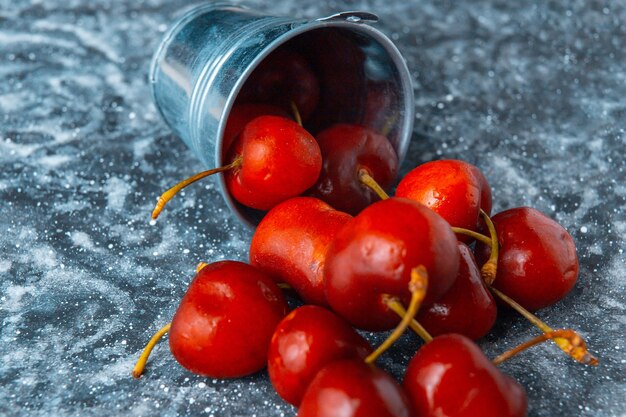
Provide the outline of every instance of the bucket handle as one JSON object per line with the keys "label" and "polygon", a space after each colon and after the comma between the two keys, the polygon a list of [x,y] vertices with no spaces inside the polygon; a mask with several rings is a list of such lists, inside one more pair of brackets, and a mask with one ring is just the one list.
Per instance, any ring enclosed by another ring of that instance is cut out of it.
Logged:
{"label": "bucket handle", "polygon": [[347,11],[338,13],[325,17],[316,20],[321,22],[342,20],[354,23],[375,23],[379,20],[378,16],[372,13],[359,11]]}

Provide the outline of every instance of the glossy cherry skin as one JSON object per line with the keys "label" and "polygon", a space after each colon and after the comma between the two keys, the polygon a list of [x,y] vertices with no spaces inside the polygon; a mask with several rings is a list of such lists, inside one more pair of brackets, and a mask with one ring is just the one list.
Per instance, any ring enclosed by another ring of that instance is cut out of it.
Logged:
{"label": "glossy cherry skin", "polygon": [[373,202],[381,199],[373,192],[359,181],[359,170],[364,169],[374,178],[383,189],[389,188],[397,177],[398,160],[397,155],[393,147],[386,137],[372,130],[362,126],[346,124],[337,124],[319,133],[316,137],[322,153],[323,161],[322,171],[318,180],[314,187],[310,190],[310,194],[327,202],[336,209],[354,215],[358,213]]}
{"label": "glossy cherry skin", "polygon": [[417,319],[430,334],[435,336],[447,333],[458,333],[475,340],[485,336],[494,325],[497,315],[497,307],[494,299],[481,277],[480,272],[470,248],[463,243],[459,242],[460,262],[458,275],[453,285],[440,299],[430,306],[419,311]]}
{"label": "glossy cherry skin", "polygon": [[306,391],[297,414],[298,417],[409,417],[413,415],[407,397],[402,388],[390,375],[372,365],[367,365],[363,360],[349,359],[331,363],[318,372]]}
{"label": "glossy cherry skin", "polygon": [[320,99],[320,87],[318,79],[308,61],[301,55],[295,52],[284,49],[280,49],[272,53],[264,60],[259,65],[250,76],[238,96],[238,100],[245,102],[266,103],[278,106],[291,113],[291,101],[296,105],[302,118],[306,120],[315,109]]}
{"label": "glossy cherry skin", "polygon": [[[408,198],[425,205],[440,215],[452,226],[464,228],[477,231],[481,208],[490,215],[492,205],[491,190],[486,178],[476,166],[460,160],[437,160],[420,165],[407,174],[398,185],[395,196]],[[459,236],[464,242],[471,240],[464,236]]]}
{"label": "glossy cherry skin", "polygon": [[298,124],[286,118],[274,116],[261,116],[249,122],[233,144],[226,160],[231,161],[238,157],[242,158],[241,166],[225,172],[226,185],[233,198],[242,204],[255,209],[266,210],[287,199],[301,194],[318,180],[322,162],[319,146],[313,137]]}
{"label": "glossy cherry skin", "polygon": [[297,197],[285,201],[271,209],[260,222],[253,236],[250,247],[250,263],[267,272],[274,277],[289,284],[306,303],[321,305],[327,305],[324,289],[323,273],[327,250],[339,229],[351,219],[350,215],[336,210],[323,201],[309,197]]}
{"label": "glossy cherry skin", "polygon": [[[497,274],[493,286],[512,298],[528,310],[534,311],[554,304],[566,296],[574,286],[577,280],[579,265],[575,245],[571,236],[560,224],[535,209],[527,207],[520,207],[501,212],[492,217],[496,230],[500,247],[499,252]],[[477,259],[481,265],[489,258],[490,248],[478,244],[477,249]]]}
{"label": "glossy cherry skin", "polygon": [[333,309],[355,326],[367,330],[385,330],[394,327],[399,321],[398,316],[385,305],[385,295],[396,296],[407,306],[411,296],[408,286],[412,269],[422,264],[428,270],[428,287],[423,306],[431,304],[442,296],[452,285],[457,275],[459,264],[459,252],[456,238],[447,222],[428,208],[408,199],[391,198],[372,204],[351,220],[340,230],[328,251],[325,268],[325,284],[327,300]]}
{"label": "glossy cherry skin", "polygon": [[423,346],[412,358],[407,368],[403,384],[417,415],[421,417],[522,417],[526,415],[527,401],[525,390],[515,380],[501,372],[482,352],[479,347],[466,337],[454,333],[434,338],[431,342]]}
{"label": "glossy cherry skin", "polygon": [[236,103],[231,110],[229,114],[223,135],[222,148],[222,155],[226,155],[234,141],[248,123],[259,116],[269,115],[285,117],[290,117],[290,114],[278,107],[272,105],[260,103]]}
{"label": "glossy cherry skin", "polygon": [[182,300],[173,318],[169,335],[169,345],[172,353],[178,362],[190,371],[201,375],[218,378],[230,378],[239,377],[259,371],[265,367],[270,339],[276,326],[287,313],[287,305],[281,291],[270,276],[250,265],[234,261],[222,261],[205,266],[194,278]]}
{"label": "glossy cherry skin", "polygon": [[285,317],[277,327],[271,340],[268,356],[268,370],[271,382],[279,395],[286,401],[296,406],[300,404],[305,391],[314,377],[323,367],[331,362],[343,359],[355,358],[363,360],[373,350],[368,342],[364,339],[346,322],[338,316],[330,311],[318,306],[307,305],[297,308]]}

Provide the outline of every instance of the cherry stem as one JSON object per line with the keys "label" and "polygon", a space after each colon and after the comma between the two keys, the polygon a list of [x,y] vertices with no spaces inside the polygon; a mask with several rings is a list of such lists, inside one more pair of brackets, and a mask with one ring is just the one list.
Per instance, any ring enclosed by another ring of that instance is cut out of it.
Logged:
{"label": "cherry stem", "polygon": [[457,227],[451,227],[452,231],[457,234],[465,235],[473,238],[487,245],[491,245],[493,243],[492,242],[491,238],[487,236],[477,232],[468,229]]}
{"label": "cherry stem", "polygon": [[160,214],[166,203],[170,201],[176,194],[189,185],[199,180],[211,175],[239,167],[242,163],[242,156],[237,156],[230,164],[220,167],[201,172],[180,182],[165,192],[160,196],[152,213],[152,220],[156,219]]}
{"label": "cherry stem", "polygon": [[555,340],[567,340],[571,346],[570,355],[583,364],[597,366],[599,361],[587,351],[586,344],[580,335],[571,329],[563,329],[561,330],[556,330],[545,333],[525,342],[514,348],[507,351],[495,358],[492,362],[497,365],[536,345],[552,339]]}
{"label": "cherry stem", "polygon": [[[412,318],[410,325],[411,329],[426,343],[429,343],[433,338],[423,326],[416,320]],[[408,314],[402,303],[396,298],[389,297],[386,301],[387,306],[399,316],[404,317]]]}
{"label": "cherry stem", "polygon": [[370,189],[379,196],[381,200],[385,200],[389,198],[389,196],[383,189],[370,174],[365,168],[361,168],[358,172],[359,179],[361,183]]}
{"label": "cherry stem", "polygon": [[155,346],[164,335],[169,331],[171,326],[171,322],[167,324],[154,334],[148,343],[145,347],[136,364],[132,371],[132,375],[134,378],[138,378],[142,375],[147,361],[152,351]]}
{"label": "cherry stem", "polygon": [[208,266],[208,263],[203,262],[199,262],[196,268],[196,273],[199,273],[204,267]]}
{"label": "cherry stem", "polygon": [[396,123],[398,118],[398,115],[399,114],[395,113],[385,119],[385,123],[383,127],[380,132],[380,134],[386,137],[388,136],[388,135],[394,127]]}
{"label": "cherry stem", "polygon": [[492,221],[489,216],[484,210],[480,209],[480,213],[483,217],[489,231],[491,242],[490,241],[491,251],[490,256],[486,263],[481,267],[481,276],[488,286],[492,285],[496,278],[499,253],[499,246],[496,229]]}
{"label": "cherry stem", "polygon": [[280,282],[276,284],[280,289],[287,290],[291,290],[294,288],[289,284],[284,282]]}
{"label": "cherry stem", "polygon": [[406,313],[402,318],[400,322],[383,343],[379,345],[375,351],[365,358],[366,364],[371,364],[383,353],[387,350],[400,338],[415,316],[426,294],[428,283],[428,275],[425,266],[421,265],[411,270],[411,278],[409,282],[409,289],[411,293],[411,299]]}
{"label": "cherry stem", "polygon": [[[511,307],[546,334],[555,331],[552,328],[538,318],[538,317],[531,313],[515,301],[500,291],[490,286],[488,287],[494,295]],[[598,363],[597,359],[587,352],[581,356],[579,350],[566,338],[561,338],[557,336],[554,341],[563,351],[581,363],[594,365]]]}
{"label": "cherry stem", "polygon": [[301,116],[296,104],[294,103],[296,102],[292,101],[290,103],[294,119],[299,126],[302,127],[303,125]]}

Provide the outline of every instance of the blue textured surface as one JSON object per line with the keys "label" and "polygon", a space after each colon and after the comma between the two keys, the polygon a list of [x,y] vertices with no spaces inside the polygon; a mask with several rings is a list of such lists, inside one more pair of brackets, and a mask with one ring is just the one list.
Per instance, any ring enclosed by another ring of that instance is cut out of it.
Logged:
{"label": "blue textured surface", "polygon": [[[190,189],[170,205],[155,225],[148,222],[156,196],[174,181],[202,169],[201,164],[163,124],[152,105],[147,80],[150,56],[183,2],[0,1],[0,415],[162,415],[267,416],[293,415],[295,411],[276,396],[264,373],[236,381],[219,381],[193,376],[177,365],[164,343],[154,351],[146,376],[136,382],[128,374],[142,347],[153,332],[170,318],[199,260],[245,259],[250,235],[229,213],[211,180]],[[521,2],[503,1],[374,1],[345,3],[289,0],[275,6],[257,1],[249,5],[278,14],[316,17],[347,9],[364,9],[381,15],[379,27],[392,37],[406,57],[416,81],[416,132],[404,169],[434,158],[462,158],[479,165],[493,186],[495,211],[521,205],[532,205],[564,224],[577,242],[581,264],[579,283],[565,301],[539,314],[553,326],[579,328],[602,363],[593,369],[574,363],[549,344],[535,349],[501,367],[528,388],[530,416],[626,416],[625,274],[626,192],[624,120],[626,116],[626,4],[622,1]],[[536,334],[529,324],[508,314],[480,345],[492,356]],[[398,377],[419,341],[407,335],[381,363]]]}

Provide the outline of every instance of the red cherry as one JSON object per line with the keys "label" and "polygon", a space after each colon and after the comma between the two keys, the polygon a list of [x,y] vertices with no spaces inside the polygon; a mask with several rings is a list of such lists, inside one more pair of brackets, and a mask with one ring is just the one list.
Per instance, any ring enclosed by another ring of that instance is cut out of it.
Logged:
{"label": "red cherry", "polygon": [[289,284],[305,302],[320,305],[327,305],[324,289],[323,271],[327,250],[339,229],[351,219],[351,215],[335,210],[321,200],[308,197],[298,197],[287,200],[271,209],[260,222],[254,234],[250,247],[250,263]]}
{"label": "red cherry", "polygon": [[271,340],[268,356],[268,369],[271,382],[279,395],[286,401],[296,406],[299,405],[306,389],[319,370],[329,363],[340,359],[357,358],[364,359],[372,350],[371,346],[342,319],[333,313],[323,308],[309,305],[298,308],[285,317],[277,327]]}
{"label": "red cherry", "polygon": [[386,137],[362,126],[345,124],[337,124],[319,133],[316,137],[322,153],[323,163],[321,174],[315,186],[311,189],[310,194],[327,202],[336,209],[355,215],[373,202],[381,199],[375,193],[360,180],[360,171],[364,169],[383,189],[391,186],[397,175],[398,159],[395,150]]}
{"label": "red cherry", "polygon": [[286,118],[275,116],[261,116],[250,121],[232,145],[226,159],[231,161],[228,165],[202,172],[180,182],[161,195],[152,214],[152,218],[156,219],[167,202],[182,189],[203,178],[224,171],[227,188],[235,200],[246,206],[257,209],[266,210],[287,199],[298,195],[314,184],[319,176],[322,162],[319,146],[313,137],[298,124]]}
{"label": "red cherry", "polygon": [[[491,189],[485,177],[476,166],[460,160],[439,160],[425,163],[415,168],[404,177],[399,184],[396,191],[396,196],[408,198],[423,204],[439,214],[452,226],[476,231],[478,224],[481,209],[488,214],[491,212]],[[462,241],[468,241],[467,237],[463,236]]]}
{"label": "red cherry", "polygon": [[269,343],[276,326],[286,314],[287,306],[281,291],[270,277],[258,269],[244,263],[233,261],[223,261],[208,265],[200,270],[190,285],[173,318],[170,331],[169,343],[172,354],[182,366],[195,373],[207,376],[221,378],[239,377],[259,371],[266,366]]}
{"label": "red cherry", "polygon": [[527,402],[525,390],[513,379],[500,372],[471,340],[461,335],[450,334],[437,337],[420,349],[411,360],[406,371],[403,384],[418,417],[522,417],[526,415]]}
{"label": "red cherry", "polygon": [[222,155],[226,155],[232,144],[237,137],[243,130],[246,125],[255,118],[266,115],[280,116],[285,117],[290,117],[290,114],[278,107],[272,105],[259,103],[236,103],[230,111],[223,135],[222,150]]}
{"label": "red cherry", "polygon": [[328,251],[324,273],[327,299],[332,308],[356,327],[371,330],[385,330],[394,327],[399,317],[388,308],[385,301],[388,296],[397,297],[407,305],[412,295],[408,289],[412,268],[423,264],[429,276],[427,293],[423,305],[431,304],[444,294],[452,285],[457,275],[459,264],[459,252],[456,238],[449,225],[438,215],[424,206],[410,200],[398,198],[392,198],[372,204],[347,223],[339,232]]}
{"label": "red cherry", "polygon": [[317,181],[321,168],[322,161],[319,147],[313,137],[297,123],[285,118],[274,116],[261,116],[248,123],[231,148],[228,160],[242,159],[240,166],[226,172],[225,177],[227,188],[236,200],[246,206],[266,211],[286,199],[299,195]]}
{"label": "red cherry", "polygon": [[376,81],[368,80],[366,88],[366,96],[364,104],[364,112],[361,120],[361,124],[369,127],[380,133],[389,138],[397,122],[397,109],[401,108],[400,98],[394,84],[390,80],[382,81]]}
{"label": "red cherry", "polygon": [[[535,209],[527,207],[520,207],[501,212],[492,217],[497,234],[500,249],[499,250],[497,274],[493,286],[507,295],[529,310],[534,311],[554,304],[566,296],[576,283],[579,268],[575,245],[571,236],[561,225]],[[480,264],[488,259],[491,249],[481,244],[477,248],[477,258]]]}
{"label": "red cherry", "polygon": [[410,405],[403,390],[393,378],[385,372],[360,360],[353,359],[333,362],[322,369],[313,380],[306,391],[298,412],[298,417],[408,417],[412,415]]}
{"label": "red cherry", "polygon": [[437,301],[429,307],[421,309],[417,317],[418,321],[431,335],[435,336],[447,333],[458,333],[473,339],[478,339],[486,335],[495,323],[497,312],[495,301],[482,279],[474,257],[469,247],[463,243],[459,242],[460,262],[458,275],[452,287]]}
{"label": "red cherry", "polygon": [[307,119],[315,109],[319,101],[320,95],[320,89],[319,82],[309,62],[301,55],[295,52],[283,49],[275,51],[262,61],[249,77],[238,96],[238,100],[259,103],[270,103],[290,112],[292,101],[296,106],[303,119]]}

